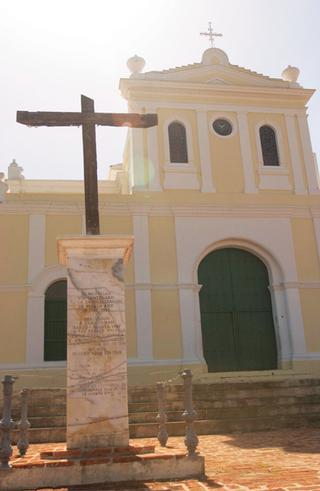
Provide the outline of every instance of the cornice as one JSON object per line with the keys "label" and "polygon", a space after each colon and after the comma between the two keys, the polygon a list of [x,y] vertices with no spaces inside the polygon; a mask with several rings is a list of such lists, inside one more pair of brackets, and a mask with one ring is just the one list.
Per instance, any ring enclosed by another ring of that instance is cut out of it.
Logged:
{"label": "cornice", "polygon": [[[83,180],[34,180],[30,179],[18,180],[7,179],[7,183],[9,187],[9,193],[19,194],[20,193],[30,193],[41,194],[45,193],[50,194],[78,194],[82,195],[84,191],[84,184]],[[98,185],[99,193],[118,194],[120,191],[119,185],[116,181],[108,180],[103,181],[99,180]]]}
{"label": "cornice", "polygon": [[316,89],[309,89],[294,87],[282,87],[247,85],[222,85],[194,82],[159,80],[125,79],[120,79],[120,83],[119,87],[124,98],[128,100],[134,93],[141,92],[152,92],[152,97],[171,94],[174,96],[183,94],[188,95],[194,94],[198,95],[219,96],[223,98],[234,95],[238,98],[242,96],[248,97],[254,99],[258,97],[275,97],[280,100],[283,99],[302,99],[306,104]]}
{"label": "cornice", "polygon": [[[320,218],[320,205],[303,205],[257,204],[253,203],[247,204],[233,204],[195,203],[197,202],[176,204],[172,203],[155,203],[151,202],[147,203],[111,202],[100,202],[100,212],[101,216],[106,216],[110,215],[155,216],[196,217],[249,217],[284,218]],[[0,204],[0,214],[17,214],[21,215],[38,214],[50,215],[54,214],[63,215],[84,215],[84,206],[83,202],[75,202],[71,203],[67,201],[52,202],[48,201],[40,201],[22,200],[20,201],[8,202]]]}

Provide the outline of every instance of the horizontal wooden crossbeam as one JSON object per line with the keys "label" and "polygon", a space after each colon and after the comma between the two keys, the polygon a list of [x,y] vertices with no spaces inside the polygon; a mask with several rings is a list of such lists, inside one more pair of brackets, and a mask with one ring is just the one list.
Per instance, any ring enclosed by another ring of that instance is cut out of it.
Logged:
{"label": "horizontal wooden crossbeam", "polygon": [[80,126],[84,124],[91,124],[104,126],[108,126],[144,128],[155,126],[158,124],[158,119],[157,114],[144,114],[132,113],[128,114],[124,113],[102,113],[56,112],[39,112],[17,111],[17,122],[29,126]]}

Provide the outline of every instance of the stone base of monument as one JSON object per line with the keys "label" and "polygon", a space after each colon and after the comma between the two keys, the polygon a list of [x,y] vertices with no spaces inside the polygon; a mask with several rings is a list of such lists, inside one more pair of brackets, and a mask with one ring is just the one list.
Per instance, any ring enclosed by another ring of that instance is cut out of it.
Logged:
{"label": "stone base of monument", "polygon": [[98,448],[91,450],[83,450],[77,449],[67,450],[64,444],[56,444],[49,447],[48,444],[32,445],[24,457],[18,457],[15,449],[10,469],[0,469],[0,491],[14,491],[39,488],[64,487],[74,485],[84,485],[111,482],[132,481],[167,480],[175,479],[198,478],[204,475],[204,457],[198,454],[192,457],[187,456],[185,451],[178,449],[155,447],[151,445],[130,445],[126,447],[110,448]]}

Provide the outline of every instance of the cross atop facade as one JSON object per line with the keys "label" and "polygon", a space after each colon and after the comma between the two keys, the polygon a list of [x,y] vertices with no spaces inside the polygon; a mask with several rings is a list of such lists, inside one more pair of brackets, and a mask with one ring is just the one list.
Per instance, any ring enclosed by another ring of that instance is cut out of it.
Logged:
{"label": "cross atop facade", "polygon": [[112,126],[125,126],[139,128],[146,128],[158,125],[158,119],[156,114],[114,113],[94,113],[94,101],[86,96],[81,95],[81,108],[82,112],[37,112],[17,111],[17,122],[30,126],[82,126],[84,165],[85,210],[86,220],[86,233],[89,235],[99,235],[100,231],[99,220],[98,197],[97,166],[95,125]]}
{"label": "cross atop facade", "polygon": [[200,35],[207,36],[209,36],[209,40],[213,49],[214,45],[214,38],[217,37],[221,37],[222,35],[221,33],[217,33],[213,32],[212,25],[210,21],[209,23],[208,32],[201,32]]}

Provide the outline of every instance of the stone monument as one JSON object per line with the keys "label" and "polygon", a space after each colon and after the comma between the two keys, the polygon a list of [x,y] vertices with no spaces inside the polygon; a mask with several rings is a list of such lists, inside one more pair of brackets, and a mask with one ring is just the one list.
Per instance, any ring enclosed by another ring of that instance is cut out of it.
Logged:
{"label": "stone monument", "polygon": [[127,364],[123,268],[131,253],[133,237],[88,236],[64,238],[58,240],[58,254],[60,263],[66,266],[68,274],[68,286],[67,379],[67,449],[128,446],[129,440],[127,390]]}

